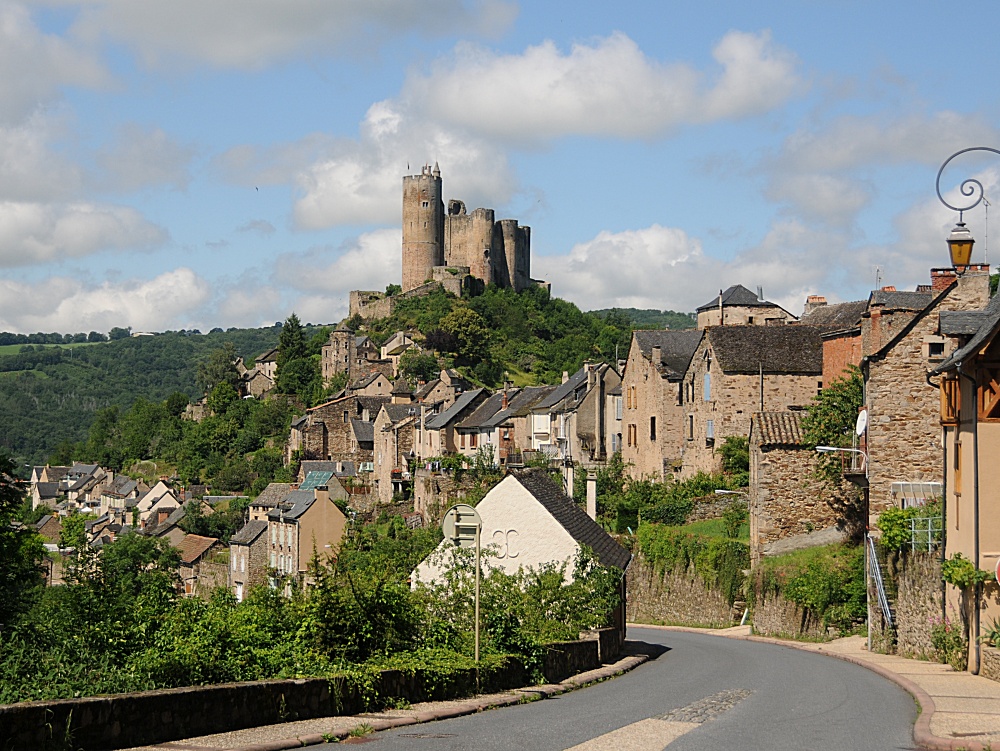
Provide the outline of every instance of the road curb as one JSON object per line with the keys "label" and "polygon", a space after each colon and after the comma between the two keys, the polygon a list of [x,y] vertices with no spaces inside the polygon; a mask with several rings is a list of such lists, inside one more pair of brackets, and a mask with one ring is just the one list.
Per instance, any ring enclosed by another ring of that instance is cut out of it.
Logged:
{"label": "road curb", "polygon": [[529,701],[540,700],[562,694],[606,680],[630,671],[649,660],[649,655],[632,654],[608,665],[573,676],[557,684],[545,684],[515,689],[508,694],[491,699],[468,699],[437,710],[422,712],[412,716],[382,719],[376,718],[363,722],[349,730],[326,734],[313,734],[243,746],[232,746],[226,751],[282,751],[327,743],[333,740],[343,741],[360,728],[366,725],[374,732],[458,717]]}
{"label": "road curb", "polygon": [[753,635],[719,633],[691,627],[636,624],[628,624],[637,628],[649,628],[700,634],[730,639],[768,643],[835,658],[861,666],[895,683],[912,696],[920,709],[913,731],[913,740],[919,747],[933,751],[988,751],[989,747],[978,741],[963,739],[944,738],[933,734],[930,729],[931,718],[936,711],[936,705],[932,697],[918,685],[909,679],[882,666],[853,656],[811,648],[796,641]]}

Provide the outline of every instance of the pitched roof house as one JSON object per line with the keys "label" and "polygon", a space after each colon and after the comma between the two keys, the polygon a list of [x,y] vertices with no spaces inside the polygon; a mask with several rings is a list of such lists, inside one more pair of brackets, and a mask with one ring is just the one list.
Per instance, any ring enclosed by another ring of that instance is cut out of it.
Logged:
{"label": "pitched roof house", "polygon": [[685,421],[681,398],[681,384],[704,334],[700,329],[674,331],[634,331],[622,377],[621,388],[620,451],[633,476],[662,480],[679,465],[682,453]]}
{"label": "pitched roof house", "polygon": [[711,326],[730,325],[773,325],[793,322],[797,319],[793,315],[776,304],[763,299],[762,292],[754,293],[742,285],[737,284],[719,292],[718,296],[697,309],[697,328],[704,329]]}
{"label": "pitched roof house", "polygon": [[[484,497],[476,507],[482,520],[482,543],[490,552],[487,565],[499,568],[508,573],[515,573],[520,569],[534,569],[548,564],[566,565],[566,582],[573,580],[573,565],[583,547],[590,549],[600,564],[618,569],[624,573],[631,560],[631,554],[619,544],[564,493],[545,470],[531,469],[511,472]],[[453,544],[445,539],[433,554],[418,565],[413,574],[413,585],[439,580],[443,566],[447,565],[447,549]],[[623,607],[616,614],[616,625],[624,632]]]}

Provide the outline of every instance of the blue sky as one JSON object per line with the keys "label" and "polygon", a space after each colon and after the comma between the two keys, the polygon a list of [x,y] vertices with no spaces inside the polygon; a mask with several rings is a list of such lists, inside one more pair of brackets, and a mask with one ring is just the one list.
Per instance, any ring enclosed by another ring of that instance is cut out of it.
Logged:
{"label": "blue sky", "polygon": [[[506,2],[502,0],[125,0],[0,2],[0,330],[77,332],[131,326],[138,331],[273,324],[295,310],[304,321],[329,324],[345,317],[350,289],[380,289],[399,280],[401,177],[437,161],[446,194],[532,226],[532,274],[584,309],[625,306],[691,311],[731,284],[742,283],[798,314],[809,293],[837,301],[864,298],[877,282],[910,290],[946,261],[945,238],[957,217],[937,201],[933,184],[939,166],[953,151],[979,145],[1000,148],[1000,101],[996,89],[998,3],[881,2]],[[1000,202],[1000,156],[956,160],[942,186],[953,195],[962,179],[976,176]],[[983,204],[965,216],[978,241],[973,260],[994,262],[1000,225],[990,227]]]}

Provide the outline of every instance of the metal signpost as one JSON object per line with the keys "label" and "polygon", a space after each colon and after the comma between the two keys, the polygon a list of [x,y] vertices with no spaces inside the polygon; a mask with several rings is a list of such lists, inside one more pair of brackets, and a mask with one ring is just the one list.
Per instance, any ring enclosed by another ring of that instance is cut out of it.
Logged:
{"label": "metal signpost", "polygon": [[479,663],[480,639],[480,557],[482,520],[475,508],[466,504],[457,504],[448,509],[445,513],[442,523],[442,530],[445,538],[451,540],[456,546],[466,548],[475,548],[475,594],[474,598],[475,606],[475,663]]}

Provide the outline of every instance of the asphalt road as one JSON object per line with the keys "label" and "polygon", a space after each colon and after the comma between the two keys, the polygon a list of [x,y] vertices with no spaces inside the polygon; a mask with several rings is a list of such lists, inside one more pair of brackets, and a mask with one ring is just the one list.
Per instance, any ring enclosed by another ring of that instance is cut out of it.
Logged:
{"label": "asphalt road", "polygon": [[418,726],[410,726],[369,736],[365,745],[373,751],[518,751],[522,749],[534,751],[662,751],[701,751],[731,748],[774,751],[877,751],[912,748],[912,730],[917,708],[910,696],[890,682],[861,667],[835,659],[776,645],[683,632],[630,628],[629,639],[645,641],[661,654],[632,672],[603,683],[541,701]]}

